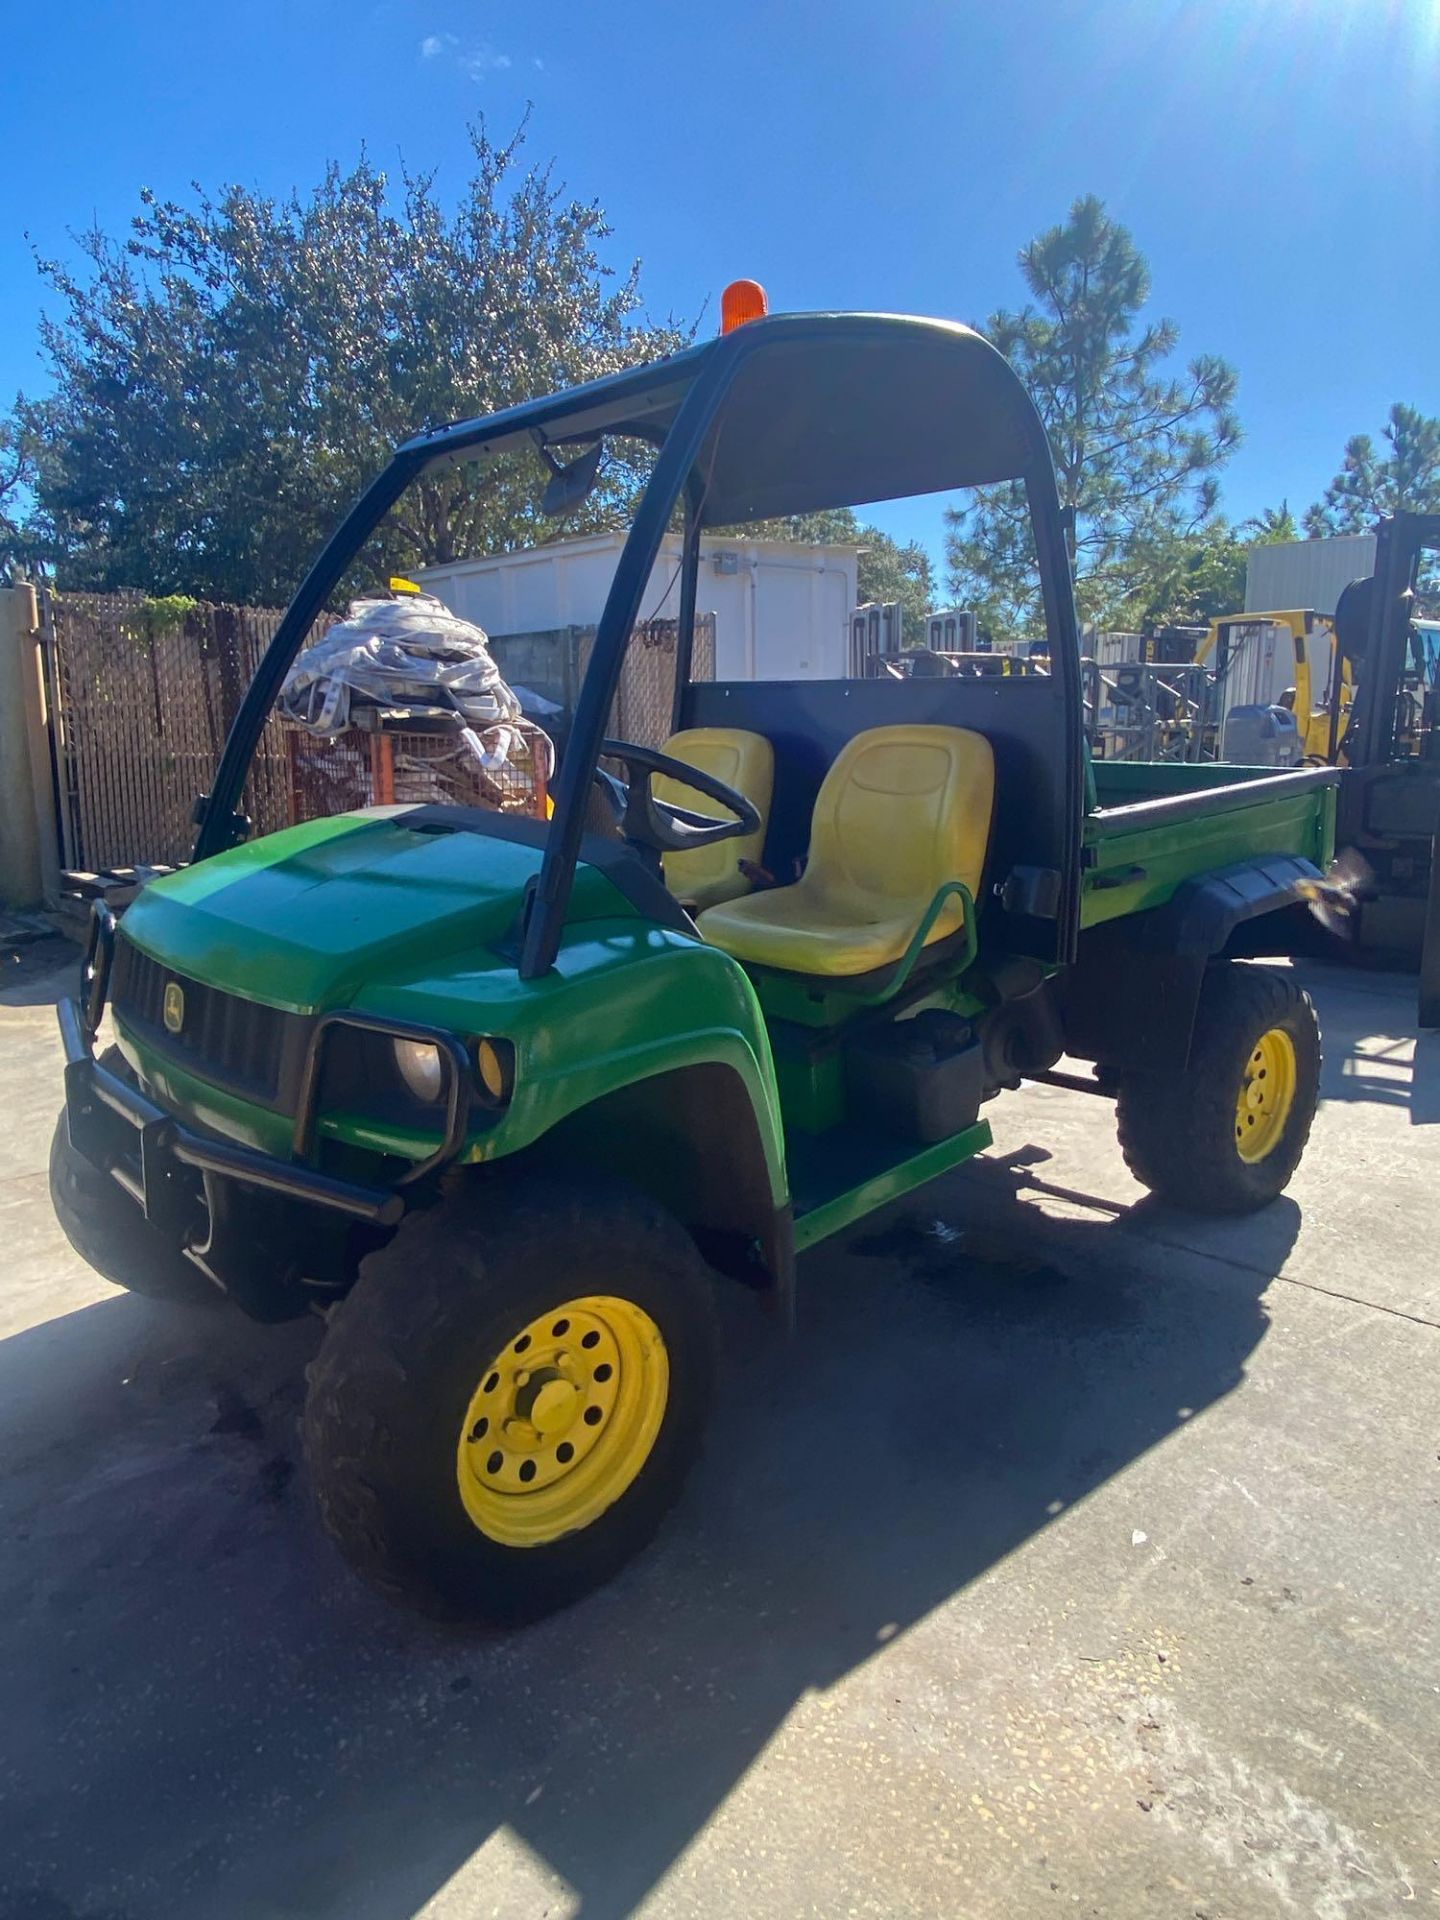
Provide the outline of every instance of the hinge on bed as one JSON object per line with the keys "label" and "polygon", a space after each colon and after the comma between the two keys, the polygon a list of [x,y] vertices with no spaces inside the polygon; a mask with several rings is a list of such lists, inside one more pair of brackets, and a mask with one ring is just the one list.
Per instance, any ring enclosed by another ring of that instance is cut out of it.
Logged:
{"label": "hinge on bed", "polygon": [[1052,920],[1058,917],[1062,892],[1062,876],[1057,869],[1018,864],[993,891],[1006,912]]}

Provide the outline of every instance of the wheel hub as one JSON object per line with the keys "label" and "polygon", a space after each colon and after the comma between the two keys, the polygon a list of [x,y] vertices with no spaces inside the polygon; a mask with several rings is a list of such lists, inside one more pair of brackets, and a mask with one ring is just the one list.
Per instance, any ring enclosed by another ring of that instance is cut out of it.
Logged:
{"label": "wheel hub", "polygon": [[536,1545],[589,1524],[624,1492],[643,1466],[657,1435],[668,1395],[668,1358],[660,1331],[650,1316],[632,1302],[612,1296],[593,1296],[568,1302],[528,1323],[484,1369],[466,1412],[457,1461],[460,1496],[473,1523],[488,1536],[510,1545]]}
{"label": "wheel hub", "polygon": [[558,1371],[550,1370],[544,1380],[535,1380],[517,1396],[517,1412],[540,1436],[554,1436],[562,1433],[574,1420],[582,1395],[582,1389]]}
{"label": "wheel hub", "polygon": [[1243,1162],[1254,1165],[1274,1150],[1283,1136],[1294,1102],[1298,1078],[1295,1045],[1286,1030],[1274,1027],[1261,1035],[1255,1044],[1243,1071],[1236,1104],[1235,1135],[1236,1150]]}

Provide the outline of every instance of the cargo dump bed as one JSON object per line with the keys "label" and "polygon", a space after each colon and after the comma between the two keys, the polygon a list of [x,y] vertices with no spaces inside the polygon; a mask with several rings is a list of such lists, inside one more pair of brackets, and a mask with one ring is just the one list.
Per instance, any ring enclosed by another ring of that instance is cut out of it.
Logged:
{"label": "cargo dump bed", "polygon": [[1093,764],[1083,833],[1081,929],[1165,905],[1185,881],[1272,856],[1304,862],[1322,874],[1333,858],[1337,771],[1331,768],[1272,770],[1219,764],[1099,762]]}

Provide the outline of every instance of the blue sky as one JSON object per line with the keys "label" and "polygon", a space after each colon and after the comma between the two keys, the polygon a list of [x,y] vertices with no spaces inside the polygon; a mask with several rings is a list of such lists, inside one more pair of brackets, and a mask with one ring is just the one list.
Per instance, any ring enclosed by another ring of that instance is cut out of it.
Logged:
{"label": "blue sky", "polygon": [[[1156,307],[1179,322],[1183,349],[1221,352],[1238,367],[1245,443],[1224,474],[1224,507],[1237,518],[1285,497],[1299,510],[1320,493],[1352,431],[1378,431],[1393,399],[1440,412],[1434,313],[1440,309],[1440,0],[981,0],[682,5],[645,0],[545,0],[479,5],[466,0],[251,0],[242,8],[163,0],[77,4],[7,9],[8,155],[0,185],[0,395],[43,384],[34,331],[42,295],[27,245],[64,254],[68,227],[123,227],[141,184],[178,198],[190,182],[238,179],[276,193],[315,181],[328,157],[351,158],[363,140],[380,161],[439,168],[441,184],[464,179],[466,118],[482,109],[503,132],[532,101],[531,152],[611,215],[615,263],[639,256],[650,310],[688,317],[739,273],[761,279],[775,308],[871,307],[975,319],[1020,297],[1016,249],[1084,192],[1097,192],[1132,229],[1152,264]],[[875,516],[935,542],[923,507]]]}

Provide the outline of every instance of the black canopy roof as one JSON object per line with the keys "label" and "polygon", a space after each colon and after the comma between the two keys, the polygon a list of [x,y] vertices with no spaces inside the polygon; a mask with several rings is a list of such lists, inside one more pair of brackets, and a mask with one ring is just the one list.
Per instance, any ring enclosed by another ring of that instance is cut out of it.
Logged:
{"label": "black canopy roof", "polygon": [[400,451],[424,464],[496,455],[528,445],[538,430],[550,444],[579,443],[607,433],[662,440],[697,380],[731,362],[729,389],[696,466],[702,496],[701,523],[715,526],[1022,478],[1050,458],[1034,404],[1007,362],[973,330],[956,323],[889,315],[801,314],[772,316],[669,358],[556,395],[418,436]]}

